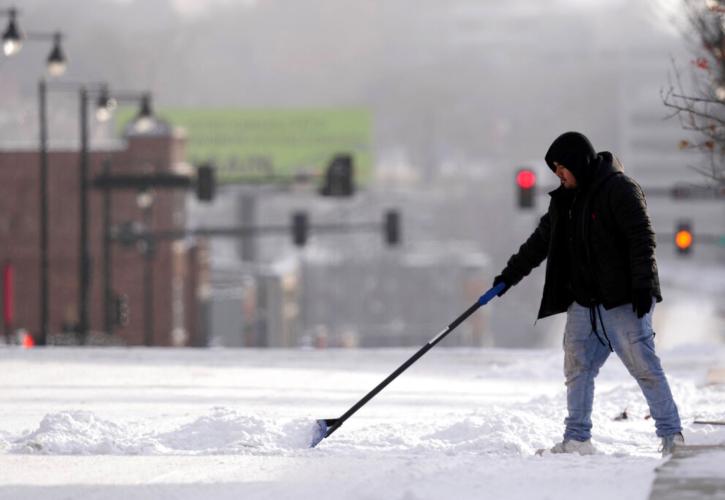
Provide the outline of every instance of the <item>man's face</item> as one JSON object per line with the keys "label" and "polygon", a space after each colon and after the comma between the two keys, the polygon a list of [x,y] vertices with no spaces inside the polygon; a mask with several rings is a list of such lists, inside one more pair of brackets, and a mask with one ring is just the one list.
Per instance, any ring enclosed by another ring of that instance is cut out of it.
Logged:
{"label": "man's face", "polygon": [[559,177],[562,186],[566,189],[573,189],[577,187],[577,183],[576,179],[571,171],[564,166],[554,161],[555,170],[555,174]]}

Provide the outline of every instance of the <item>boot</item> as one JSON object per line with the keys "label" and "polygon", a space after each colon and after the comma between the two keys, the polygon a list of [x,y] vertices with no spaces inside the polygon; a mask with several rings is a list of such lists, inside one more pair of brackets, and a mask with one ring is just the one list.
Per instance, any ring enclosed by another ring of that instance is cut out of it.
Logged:
{"label": "boot", "polygon": [[566,439],[550,449],[551,453],[577,453],[580,455],[592,455],[597,453],[597,451],[591,442],[591,440],[579,441],[572,439]]}
{"label": "boot", "polygon": [[661,438],[661,450],[663,458],[668,455],[671,455],[675,447],[684,445],[684,437],[681,432],[669,436],[665,436]]}

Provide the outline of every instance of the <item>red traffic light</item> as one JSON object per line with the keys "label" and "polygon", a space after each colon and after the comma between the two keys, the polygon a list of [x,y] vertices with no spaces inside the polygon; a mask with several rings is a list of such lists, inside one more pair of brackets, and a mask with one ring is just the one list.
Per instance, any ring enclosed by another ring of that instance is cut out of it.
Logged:
{"label": "red traffic light", "polygon": [[533,170],[525,169],[520,169],[516,176],[516,182],[519,187],[523,189],[530,189],[534,187],[536,183],[536,175]]}
{"label": "red traffic light", "polygon": [[515,179],[518,195],[518,207],[524,209],[530,209],[534,208],[536,191],[536,174],[531,168],[520,168],[516,174]]}

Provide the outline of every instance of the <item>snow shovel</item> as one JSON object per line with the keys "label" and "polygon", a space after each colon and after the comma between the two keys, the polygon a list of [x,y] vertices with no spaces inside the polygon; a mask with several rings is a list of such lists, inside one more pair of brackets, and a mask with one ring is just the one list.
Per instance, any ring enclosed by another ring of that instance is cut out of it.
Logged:
{"label": "snow shovel", "polygon": [[311,449],[342,426],[342,424],[421,357],[449,334],[479,308],[486,304],[507,286],[503,283],[499,283],[484,294],[471,306],[446,328],[434,337],[385,379],[342,415],[335,419],[317,419],[311,443]]}

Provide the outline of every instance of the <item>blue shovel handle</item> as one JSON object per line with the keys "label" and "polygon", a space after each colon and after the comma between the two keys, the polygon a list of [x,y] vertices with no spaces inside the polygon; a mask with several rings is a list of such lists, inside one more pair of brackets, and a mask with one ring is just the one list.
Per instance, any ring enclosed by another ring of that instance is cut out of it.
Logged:
{"label": "blue shovel handle", "polygon": [[479,306],[482,306],[486,304],[506,288],[507,284],[501,282],[489,290],[480,297],[478,301]]}

